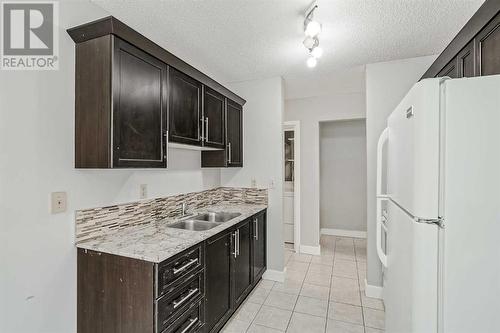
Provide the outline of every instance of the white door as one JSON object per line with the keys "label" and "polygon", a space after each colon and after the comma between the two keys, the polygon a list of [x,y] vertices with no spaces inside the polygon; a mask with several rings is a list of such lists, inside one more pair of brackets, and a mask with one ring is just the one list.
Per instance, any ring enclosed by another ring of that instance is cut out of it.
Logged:
{"label": "white door", "polygon": [[388,194],[392,200],[396,202],[414,216],[427,219],[434,219],[438,217],[439,179],[439,151],[440,89],[440,79],[430,79],[421,81],[414,86],[388,118],[388,149],[387,188]]}
{"label": "white door", "polygon": [[384,298],[386,309],[386,333],[432,333],[437,332],[438,300],[438,227],[434,225],[417,223],[409,215],[393,202],[389,201],[387,207],[387,268],[384,274]]}

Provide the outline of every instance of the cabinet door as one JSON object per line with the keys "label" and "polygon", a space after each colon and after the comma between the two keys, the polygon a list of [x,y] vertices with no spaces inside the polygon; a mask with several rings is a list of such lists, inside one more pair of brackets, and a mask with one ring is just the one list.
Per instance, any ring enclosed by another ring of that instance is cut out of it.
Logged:
{"label": "cabinet door", "polygon": [[458,78],[458,74],[457,65],[456,59],[455,58],[449,62],[437,75],[436,77],[444,77],[446,76],[452,78]]}
{"label": "cabinet door", "polygon": [[235,310],[248,294],[250,292],[252,285],[252,280],[251,259],[252,255],[251,248],[252,225],[251,227],[252,220],[248,219],[241,225],[236,230],[234,234],[235,240],[234,239],[236,254],[234,257],[233,274],[234,305],[233,306]]}
{"label": "cabinet door", "polygon": [[172,68],[169,68],[169,108],[168,112],[169,122],[169,140],[172,142],[195,145],[201,145],[200,129],[201,121],[201,92],[202,88],[200,83],[188,76]]}
{"label": "cabinet door", "polygon": [[476,73],[480,76],[500,74],[500,15],[497,15],[477,36],[475,39],[476,43],[476,52],[477,56],[476,63]]}
{"label": "cabinet door", "polygon": [[470,42],[457,56],[458,70],[458,77],[462,78],[463,77],[475,77],[475,61],[474,42]]}
{"label": "cabinet door", "polygon": [[252,218],[253,224],[253,265],[252,263],[253,271],[253,281],[255,282],[259,280],[266,269],[266,213],[262,213]]}
{"label": "cabinet door", "polygon": [[243,165],[242,138],[242,107],[236,103],[228,99],[227,104],[227,148],[228,152],[227,159],[227,166],[240,167]]}
{"label": "cabinet door", "polygon": [[114,38],[113,89],[113,167],[166,167],[166,148],[164,135],[166,122],[166,83],[167,65],[122,40]]}
{"label": "cabinet door", "polygon": [[232,233],[228,232],[222,235],[218,235],[214,238],[207,241],[206,246],[205,274],[206,278],[205,283],[205,306],[206,332],[218,331],[231,314],[231,254],[231,241]]}
{"label": "cabinet door", "polygon": [[203,133],[205,146],[224,149],[225,145],[225,98],[220,94],[205,86],[204,91],[204,101],[203,105],[204,111],[204,124]]}

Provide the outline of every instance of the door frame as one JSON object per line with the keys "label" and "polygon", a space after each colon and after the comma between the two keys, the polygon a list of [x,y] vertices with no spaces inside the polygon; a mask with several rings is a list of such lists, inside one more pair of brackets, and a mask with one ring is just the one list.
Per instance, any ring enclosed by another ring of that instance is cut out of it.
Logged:
{"label": "door frame", "polygon": [[[300,121],[285,121],[283,127],[283,136],[285,131],[294,131],[294,249],[296,253],[300,253],[300,222],[301,218],[300,211],[300,163]],[[285,162],[284,155],[284,149],[283,151],[283,163],[282,167],[283,177],[283,188],[284,186],[284,166]]]}

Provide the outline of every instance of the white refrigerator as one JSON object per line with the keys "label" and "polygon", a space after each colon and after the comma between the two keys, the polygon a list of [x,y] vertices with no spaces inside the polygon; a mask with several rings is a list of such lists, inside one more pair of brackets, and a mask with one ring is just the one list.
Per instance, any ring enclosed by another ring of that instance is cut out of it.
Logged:
{"label": "white refrigerator", "polygon": [[415,85],[388,118],[387,125],[379,140],[377,162],[377,252],[384,267],[384,298],[386,309],[386,333],[442,332],[449,333],[489,333],[500,332],[500,75],[487,77],[456,79],[426,79]]}

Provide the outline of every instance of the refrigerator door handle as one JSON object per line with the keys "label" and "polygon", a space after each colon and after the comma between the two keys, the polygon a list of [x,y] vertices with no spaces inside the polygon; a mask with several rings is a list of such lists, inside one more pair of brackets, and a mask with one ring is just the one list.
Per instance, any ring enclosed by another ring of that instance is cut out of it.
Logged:
{"label": "refrigerator door handle", "polygon": [[379,259],[384,267],[387,268],[387,257],[383,250],[382,245],[382,228],[384,229],[387,234],[388,230],[386,225],[385,225],[383,221],[382,210],[382,202],[387,200],[388,202],[389,198],[379,198],[381,197],[377,198],[377,207],[376,230],[376,244],[377,252]]}
{"label": "refrigerator door handle", "polygon": [[377,163],[376,186],[376,192],[377,198],[386,198],[388,194],[383,194],[382,191],[382,186],[383,164],[383,151],[384,145],[387,141],[388,139],[389,129],[385,128],[381,134],[378,141],[377,148]]}
{"label": "refrigerator door handle", "polygon": [[388,201],[389,199],[388,195],[382,193],[382,186],[383,164],[383,151],[384,145],[388,140],[389,129],[385,128],[382,132],[379,138],[377,146],[377,163],[376,186],[377,205],[376,210],[376,244],[377,252],[379,259],[384,267],[387,268],[387,257],[382,248],[382,227],[386,233],[388,232],[387,227],[382,219],[387,220],[386,212],[382,211],[382,201]]}

